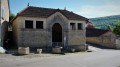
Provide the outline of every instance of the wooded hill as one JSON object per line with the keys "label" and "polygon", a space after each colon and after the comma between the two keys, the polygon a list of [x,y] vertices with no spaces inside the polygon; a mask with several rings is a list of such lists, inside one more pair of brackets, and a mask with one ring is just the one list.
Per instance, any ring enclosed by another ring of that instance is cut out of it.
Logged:
{"label": "wooded hill", "polygon": [[114,27],[117,22],[120,21],[120,15],[115,15],[111,16],[102,17],[94,18],[90,18],[90,20],[89,21],[95,25],[97,27],[101,29],[107,29],[109,25],[112,27]]}

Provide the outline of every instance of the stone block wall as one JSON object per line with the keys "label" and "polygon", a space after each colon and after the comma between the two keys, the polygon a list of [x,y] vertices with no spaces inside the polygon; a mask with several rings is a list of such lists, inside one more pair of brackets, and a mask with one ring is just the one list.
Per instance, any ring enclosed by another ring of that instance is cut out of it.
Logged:
{"label": "stone block wall", "polygon": [[68,34],[68,45],[82,45],[86,43],[86,41],[85,32],[83,31],[69,31]]}
{"label": "stone block wall", "polygon": [[99,37],[100,39],[101,37],[101,43],[99,43],[103,46],[110,48],[116,48],[116,42],[115,44],[116,36],[113,32],[110,31],[106,33]]}
{"label": "stone block wall", "polygon": [[109,35],[107,39],[107,36],[106,38],[102,38],[106,36],[104,36],[102,37],[87,37],[86,40],[87,42],[97,44],[105,47],[112,48],[116,48],[115,41],[111,41],[112,39],[116,39],[114,38],[108,38],[110,37]]}
{"label": "stone block wall", "polygon": [[120,38],[117,38],[116,41],[116,48],[119,49],[120,49]]}
{"label": "stone block wall", "polygon": [[86,39],[85,35],[85,31],[69,31],[68,34],[68,47],[75,49],[78,51],[83,50],[85,50]]}
{"label": "stone block wall", "polygon": [[49,45],[49,32],[42,30],[24,30],[26,31],[21,31],[19,38],[19,45],[18,46],[32,47],[47,47],[45,46]]}
{"label": "stone block wall", "polygon": [[97,37],[87,37],[86,40],[86,42],[88,42],[96,44],[100,44],[101,43],[101,39]]}

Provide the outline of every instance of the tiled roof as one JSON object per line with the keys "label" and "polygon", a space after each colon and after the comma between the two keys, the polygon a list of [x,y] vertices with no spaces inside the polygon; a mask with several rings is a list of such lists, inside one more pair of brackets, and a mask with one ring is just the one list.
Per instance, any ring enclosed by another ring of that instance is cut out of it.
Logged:
{"label": "tiled roof", "polygon": [[17,16],[21,16],[32,17],[39,17],[46,18],[55,13],[55,12],[59,12],[63,14],[67,19],[72,20],[80,20],[87,21],[88,19],[82,16],[76,14],[70,11],[66,10],[57,9],[47,8],[37,7],[29,6],[23,10],[17,14],[19,15]]}
{"label": "tiled roof", "polygon": [[86,28],[86,37],[96,37],[100,36],[109,31],[110,30],[105,30],[92,28]]}

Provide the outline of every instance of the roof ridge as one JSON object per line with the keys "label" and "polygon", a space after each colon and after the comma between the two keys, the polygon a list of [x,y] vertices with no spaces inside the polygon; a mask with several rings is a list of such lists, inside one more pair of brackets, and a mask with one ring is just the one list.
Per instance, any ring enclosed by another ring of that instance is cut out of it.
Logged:
{"label": "roof ridge", "polygon": [[[52,8],[40,7],[34,6],[30,6],[28,7],[38,8],[49,9],[55,10],[66,11],[71,12],[71,11],[63,9],[57,8]],[[72,13],[73,13],[73,12],[72,11]]]}
{"label": "roof ridge", "polygon": [[58,7],[58,9],[52,8],[38,7],[34,6],[27,6],[27,7],[20,11],[17,15],[22,16],[27,16],[31,17],[29,16],[34,17],[32,16],[36,17],[34,16],[38,17],[42,16],[41,17],[45,16],[43,17],[48,17],[56,12],[60,12],[61,13],[66,17],[71,20],[80,20],[84,21],[82,20],[87,21],[88,19],[75,13],[68,10],[63,9],[59,9]]}
{"label": "roof ridge", "polygon": [[21,14],[23,12],[30,7],[28,6],[16,14]]}
{"label": "roof ridge", "polygon": [[28,7],[38,8],[49,9],[57,10],[55,8],[51,8],[41,7],[34,6],[30,6]]}
{"label": "roof ridge", "polygon": [[33,8],[37,8],[48,9],[56,10],[58,9],[50,8],[41,7],[33,6],[28,6],[16,14],[21,14],[23,12],[27,9],[31,7]]}

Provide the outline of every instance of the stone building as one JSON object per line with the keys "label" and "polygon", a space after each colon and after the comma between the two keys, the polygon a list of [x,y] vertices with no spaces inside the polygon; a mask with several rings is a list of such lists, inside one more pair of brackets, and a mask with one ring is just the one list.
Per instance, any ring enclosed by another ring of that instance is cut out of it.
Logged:
{"label": "stone building", "polygon": [[64,48],[71,47],[80,50],[85,49],[86,37],[85,32],[86,34],[86,30],[85,25],[88,20],[88,19],[72,12],[65,9],[63,10],[59,9],[45,8],[39,7],[29,6],[23,10],[17,14],[17,15],[13,20],[13,25],[12,23],[13,29],[14,40],[16,44],[16,45],[24,47],[28,46],[29,47],[52,47],[59,46]]}
{"label": "stone building", "polygon": [[90,22],[87,22],[86,24],[86,28],[95,28],[95,25]]}
{"label": "stone building", "polygon": [[1,46],[4,47],[4,42],[7,36],[5,35],[7,35],[8,27],[9,17],[10,11],[9,4],[9,0],[0,0],[0,23],[1,21],[0,26],[0,48]]}
{"label": "stone building", "polygon": [[91,28],[86,28],[86,42],[91,43],[98,45],[99,45],[109,48],[116,48],[116,36],[112,31],[99,29]]}

